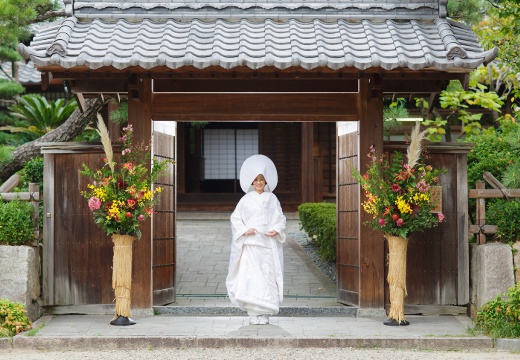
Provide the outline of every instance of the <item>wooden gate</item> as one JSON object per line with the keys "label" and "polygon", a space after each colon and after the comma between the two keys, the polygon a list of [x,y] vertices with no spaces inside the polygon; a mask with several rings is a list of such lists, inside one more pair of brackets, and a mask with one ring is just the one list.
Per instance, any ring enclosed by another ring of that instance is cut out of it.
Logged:
{"label": "wooden gate", "polygon": [[358,168],[359,157],[358,134],[358,122],[345,122],[338,124],[337,149],[337,228],[337,279],[338,301],[349,305],[358,306],[359,300],[360,259],[359,254],[359,184],[352,176],[352,168]]}
{"label": "wooden gate", "polygon": [[86,201],[80,194],[81,189],[86,189],[89,179],[80,174],[83,162],[93,169],[103,165],[104,152],[101,146],[89,146],[74,144],[58,144],[51,147],[47,147],[42,151],[44,155],[44,224],[42,278],[43,306],[98,304],[111,304],[114,297],[111,287],[112,241],[94,222]]}
{"label": "wooden gate", "polygon": [[[161,195],[159,202],[155,208],[156,212],[153,217],[153,221],[152,252],[153,256],[152,265],[153,287],[153,305],[164,305],[175,301],[176,255],[176,172],[176,168],[173,164],[169,166],[168,173],[160,177],[154,186],[159,186],[163,189]],[[154,157],[159,161],[175,161],[176,155],[176,129],[175,122],[153,122],[153,149]]]}
{"label": "wooden gate", "polygon": [[[70,143],[60,143],[43,148],[44,160],[44,225],[42,279],[43,306],[95,305],[113,304],[114,294],[111,286],[113,249],[111,238],[95,225],[86,201],[80,193],[81,189],[86,189],[89,179],[79,173],[84,163],[93,168],[102,167],[105,155],[101,145],[89,145]],[[156,185],[164,188],[153,218],[153,275],[153,304],[165,304],[175,301],[175,167],[171,164],[169,174],[161,177]],[[157,130],[154,134],[154,153],[159,160],[175,160],[175,133],[166,133]],[[140,240],[134,241],[133,278],[150,277],[150,264],[142,260],[148,256],[141,250],[151,247],[143,242],[146,236]],[[132,286],[132,307],[146,308],[147,296],[139,286]],[[80,312],[91,311],[82,306]],[[142,281],[133,281],[137,285]],[[76,312],[72,308],[66,311]]]}

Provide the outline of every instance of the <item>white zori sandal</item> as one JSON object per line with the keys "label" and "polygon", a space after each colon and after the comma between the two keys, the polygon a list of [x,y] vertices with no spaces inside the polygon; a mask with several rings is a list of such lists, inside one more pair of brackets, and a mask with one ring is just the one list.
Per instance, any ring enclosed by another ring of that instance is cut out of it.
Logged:
{"label": "white zori sandal", "polygon": [[260,325],[264,325],[269,324],[269,315],[260,315],[259,318],[259,323]]}

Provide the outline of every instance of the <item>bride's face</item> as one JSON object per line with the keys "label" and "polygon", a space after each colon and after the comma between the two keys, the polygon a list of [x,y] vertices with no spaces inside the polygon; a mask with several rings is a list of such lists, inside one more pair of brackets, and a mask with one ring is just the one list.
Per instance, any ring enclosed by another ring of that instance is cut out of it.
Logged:
{"label": "bride's face", "polygon": [[263,175],[259,174],[253,181],[253,185],[254,189],[257,193],[263,193],[266,183],[266,181]]}

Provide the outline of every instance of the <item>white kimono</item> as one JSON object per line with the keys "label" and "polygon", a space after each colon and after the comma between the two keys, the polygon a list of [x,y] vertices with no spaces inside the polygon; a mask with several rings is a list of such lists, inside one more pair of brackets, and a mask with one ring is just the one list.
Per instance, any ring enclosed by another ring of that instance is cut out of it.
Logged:
{"label": "white kimono", "polygon": [[[276,196],[270,192],[264,192],[260,194],[255,191],[250,191],[240,200],[231,216],[232,234],[230,261],[226,285],[231,303],[248,312],[249,316],[264,315],[273,315],[279,313],[279,307],[283,299],[283,251],[282,244],[285,240],[286,219]],[[250,227],[258,230],[255,234],[248,236],[243,235]],[[279,234],[271,238],[263,234],[274,229]]]}

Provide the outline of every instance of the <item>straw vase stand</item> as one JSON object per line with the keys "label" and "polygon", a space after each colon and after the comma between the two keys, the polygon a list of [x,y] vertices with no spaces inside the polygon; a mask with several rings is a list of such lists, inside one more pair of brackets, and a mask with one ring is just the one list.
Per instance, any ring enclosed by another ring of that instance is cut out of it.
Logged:
{"label": "straw vase stand", "polygon": [[409,325],[409,322],[405,320],[404,311],[404,299],[407,295],[406,282],[406,262],[408,239],[398,236],[393,236],[385,233],[385,237],[388,243],[389,252],[388,255],[388,270],[387,281],[389,285],[390,297],[390,308],[387,321],[384,322],[385,325],[398,326]]}
{"label": "straw vase stand", "polygon": [[132,247],[135,237],[130,235],[113,234],[112,238],[114,246],[113,261],[112,286],[115,293],[115,302],[116,302],[114,319],[110,323],[111,325],[124,326],[133,325],[137,323],[130,318],[132,271]]}

